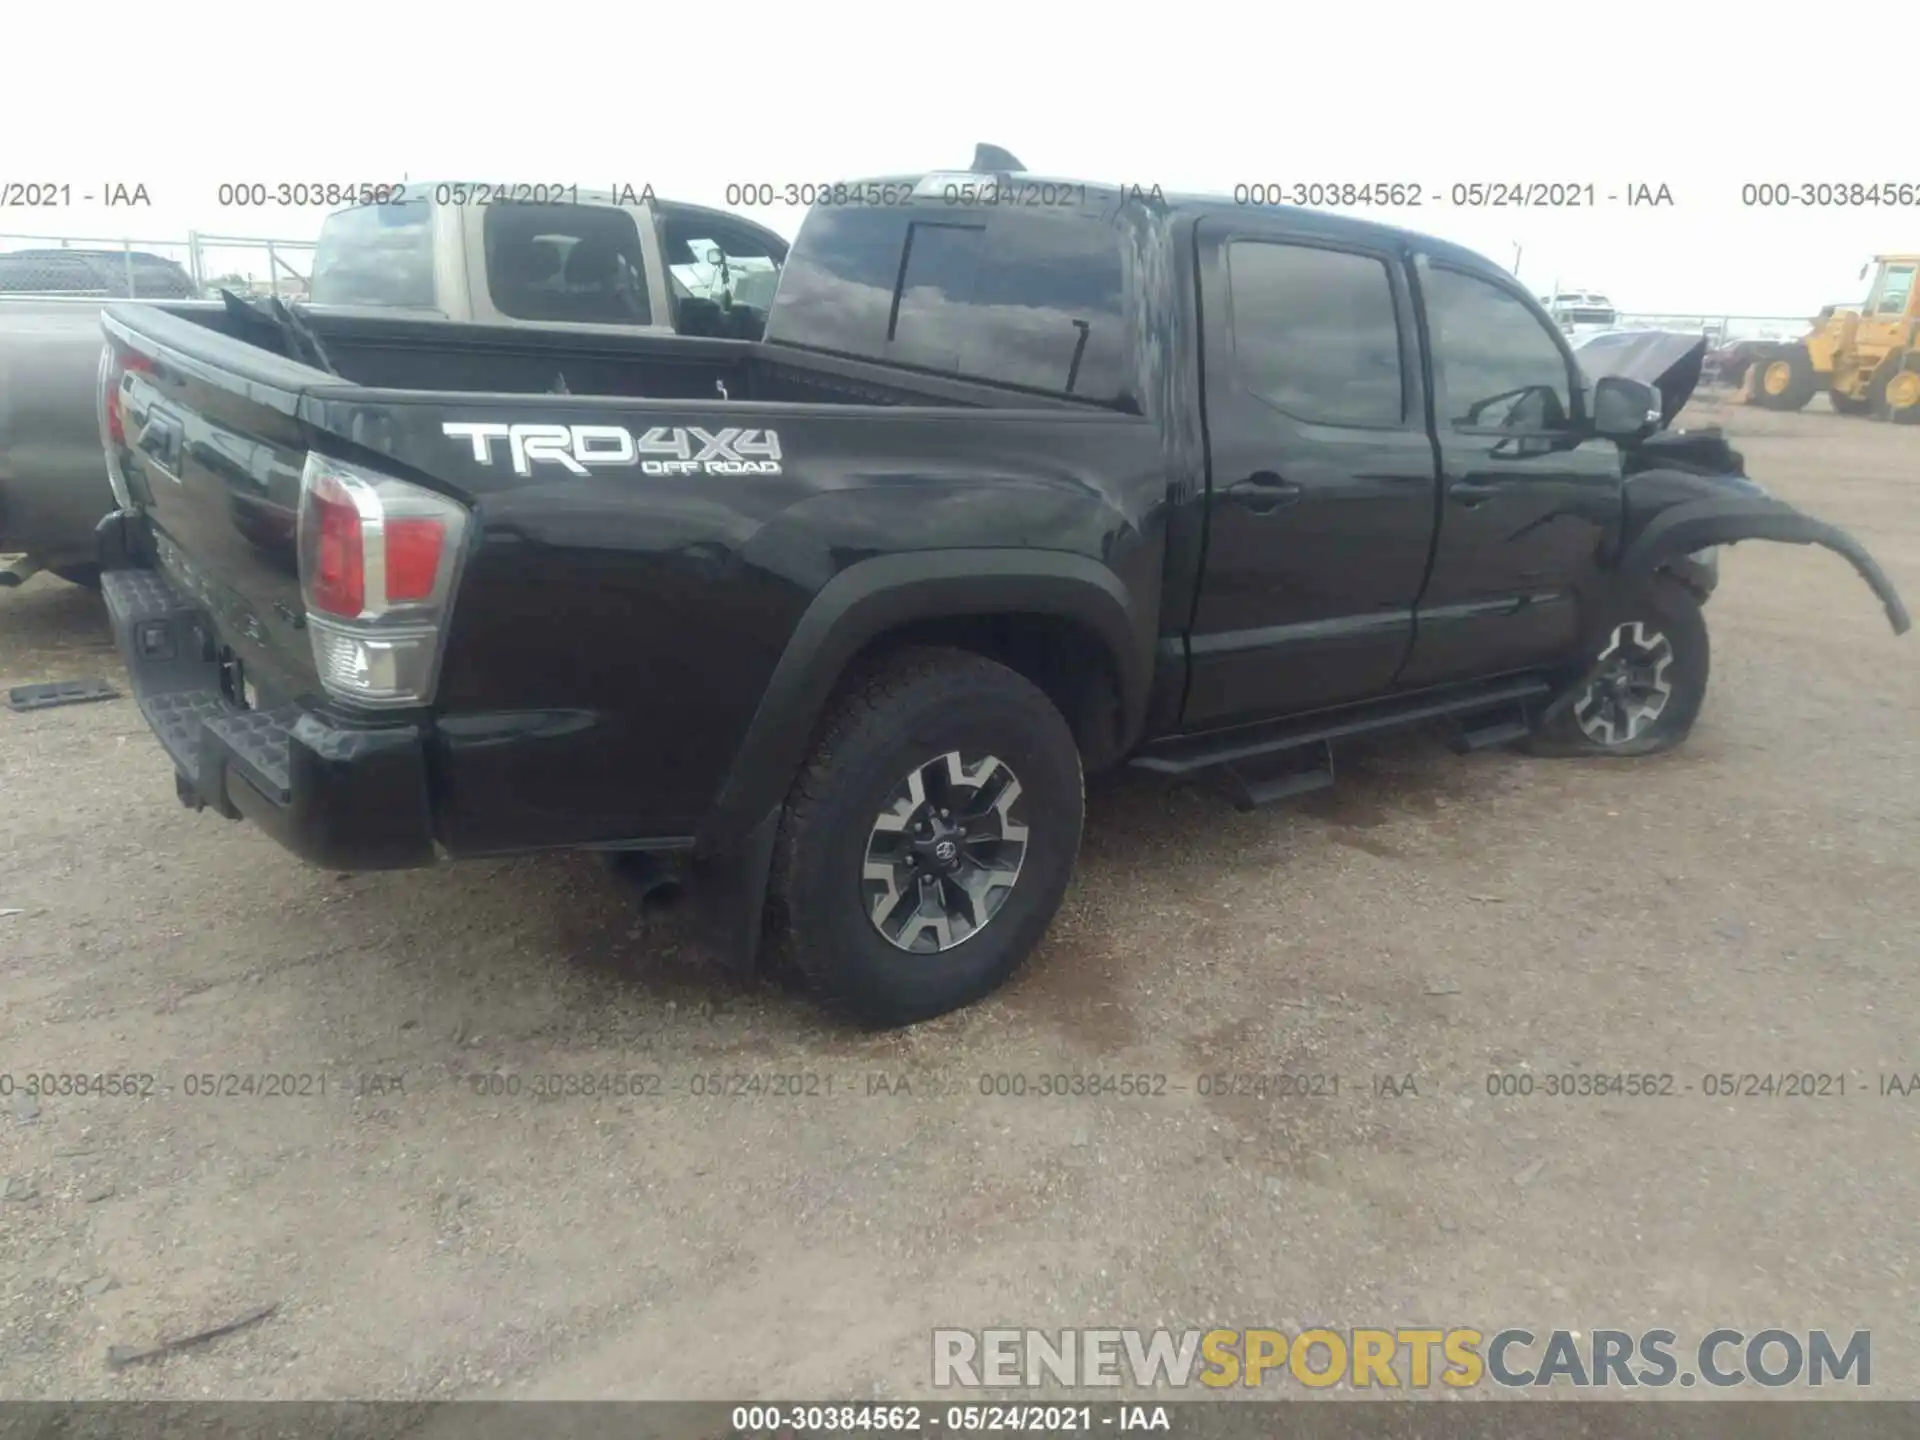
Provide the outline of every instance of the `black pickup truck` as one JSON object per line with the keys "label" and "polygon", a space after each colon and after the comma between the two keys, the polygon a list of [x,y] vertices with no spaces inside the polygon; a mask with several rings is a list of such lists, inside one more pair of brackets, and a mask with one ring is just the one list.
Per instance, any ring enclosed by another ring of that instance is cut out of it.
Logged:
{"label": "black pickup truck", "polygon": [[1686,736],[1708,684],[1704,551],[1745,538],[1820,544],[1849,558],[1903,633],[1909,620],[1887,579],[1853,540],[1761,492],[1720,437],[1667,430],[1698,373],[1700,354],[1647,378],[1586,374],[1557,326],[1508,273],[1454,245],[1350,218],[1033,177],[985,147],[973,170],[860,182],[804,219],[759,341],[510,331],[416,319],[187,304],[107,312],[101,424],[122,505],[99,527],[104,588],[141,708],[170,756],[183,802],[254,823],[313,864],[360,870],[570,846],[625,853],[688,876],[730,959],[752,964],[764,930],[802,974],[868,1024],[927,1018],[987,994],[1037,945],[1066,889],[1082,835],[1083,774],[1121,765],[1212,780],[1244,806],[1325,784],[1341,738],[1414,722],[1444,721],[1464,749],[1523,741],[1558,752],[1645,755]]}

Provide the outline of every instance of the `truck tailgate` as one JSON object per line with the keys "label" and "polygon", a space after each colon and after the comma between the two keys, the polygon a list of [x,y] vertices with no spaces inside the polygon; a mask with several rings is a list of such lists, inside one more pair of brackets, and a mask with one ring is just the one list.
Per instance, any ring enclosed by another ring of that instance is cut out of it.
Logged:
{"label": "truck tailgate", "polygon": [[153,528],[158,565],[175,587],[207,610],[223,660],[238,663],[246,685],[283,701],[311,695],[318,687],[300,592],[296,532],[301,477],[308,447],[296,410],[304,386],[328,377],[178,317],[150,309],[137,315],[111,310],[102,320],[110,348],[126,365],[115,386],[124,441],[118,456],[129,496]]}
{"label": "truck tailgate", "polygon": [[[386,868],[426,863],[435,853],[426,781],[426,727],[402,704],[358,718],[329,703],[315,660],[315,638],[341,653],[302,587],[299,525],[310,435],[297,417],[303,392],[332,378],[173,314],[155,309],[104,315],[107,350],[101,362],[101,423],[123,504],[101,527],[102,589],[141,712],[174,762],[180,798],[191,806],[254,821],[305,859],[339,868]],[[377,572],[368,591],[383,605],[403,591],[402,568]],[[374,511],[370,540],[403,563],[405,546],[386,550],[383,512]],[[339,461],[316,462],[317,485],[341,485]],[[350,592],[353,615],[362,611],[360,588]],[[331,517],[317,531],[324,548]]]}

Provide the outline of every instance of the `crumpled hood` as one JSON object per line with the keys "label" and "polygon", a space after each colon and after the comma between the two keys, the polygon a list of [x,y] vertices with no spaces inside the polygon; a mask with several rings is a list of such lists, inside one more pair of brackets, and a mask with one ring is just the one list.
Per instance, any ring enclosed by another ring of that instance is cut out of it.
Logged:
{"label": "crumpled hood", "polygon": [[1573,348],[1590,384],[1605,376],[1617,375],[1653,386],[1662,396],[1662,428],[1669,427],[1693,394],[1699,382],[1708,347],[1705,335],[1658,330],[1610,330],[1574,339]]}

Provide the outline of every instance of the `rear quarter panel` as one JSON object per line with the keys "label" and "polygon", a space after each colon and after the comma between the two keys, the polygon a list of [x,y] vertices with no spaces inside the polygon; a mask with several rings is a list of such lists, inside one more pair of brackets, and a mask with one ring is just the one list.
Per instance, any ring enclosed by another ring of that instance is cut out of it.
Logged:
{"label": "rear quarter panel", "polygon": [[[541,402],[359,392],[339,399],[311,396],[302,412],[316,429],[359,441],[341,453],[470,497],[477,521],[455,605],[437,700],[436,785],[444,842],[454,854],[692,837],[721,789],[774,672],[810,605],[833,577],[878,556],[1015,547],[1081,556],[1111,571],[1133,603],[1138,645],[1150,656],[1159,619],[1166,466],[1150,422],[1108,413],[728,404],[655,406],[564,396]],[[443,434],[446,422],[619,425],[639,435],[651,427],[758,428],[778,434],[779,474],[649,476],[637,464],[596,467],[583,476],[547,460],[516,474],[503,441],[490,444],[491,464],[477,461],[472,441]]]}

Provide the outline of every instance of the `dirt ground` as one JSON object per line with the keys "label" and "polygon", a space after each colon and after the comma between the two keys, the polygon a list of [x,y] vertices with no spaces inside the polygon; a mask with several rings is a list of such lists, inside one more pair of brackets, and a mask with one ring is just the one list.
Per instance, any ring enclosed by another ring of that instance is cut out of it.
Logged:
{"label": "dirt ground", "polygon": [[[0,716],[0,909],[0,1028],[0,1072],[152,1075],[149,1095],[0,1099],[0,1393],[12,1397],[806,1397],[928,1394],[932,1326],[1472,1326],[1871,1329],[1875,1394],[1920,1397],[1920,1222],[1910,1193],[1920,1101],[1879,1096],[1876,1077],[1919,1070],[1920,656],[1841,560],[1824,552],[1751,544],[1729,552],[1713,604],[1714,684],[1691,744],[1654,762],[1563,762],[1402,742],[1350,758],[1334,791],[1247,816],[1203,792],[1130,778],[1095,787],[1080,875],[1049,940],[1016,984],[969,1012],[879,1039],[838,1028],[782,987],[736,983],[697,960],[673,916],[645,919],[593,858],[564,856],[352,878],[305,868],[249,827],[187,813],[131,700]],[[1689,419],[1727,424],[1761,482],[1864,539],[1908,597],[1920,601],[1920,433],[1817,413],[1783,417],[1706,404]],[[97,597],[46,577],[0,596],[0,683],[120,673]],[[1665,1099],[1490,1098],[1488,1074],[1671,1072],[1681,1088]],[[1845,1075],[1846,1098],[1708,1098],[1703,1075],[1785,1071]],[[1155,1097],[982,1095],[1062,1073],[1169,1077]],[[270,1318],[195,1351],[115,1370],[105,1358],[275,1304]],[[1203,1095],[1200,1076],[1338,1075],[1337,1097]],[[532,1098],[539,1076],[659,1075],[659,1095]],[[198,1076],[297,1076],[294,1096],[202,1095]],[[772,1075],[814,1076],[797,1096],[710,1093]]]}

